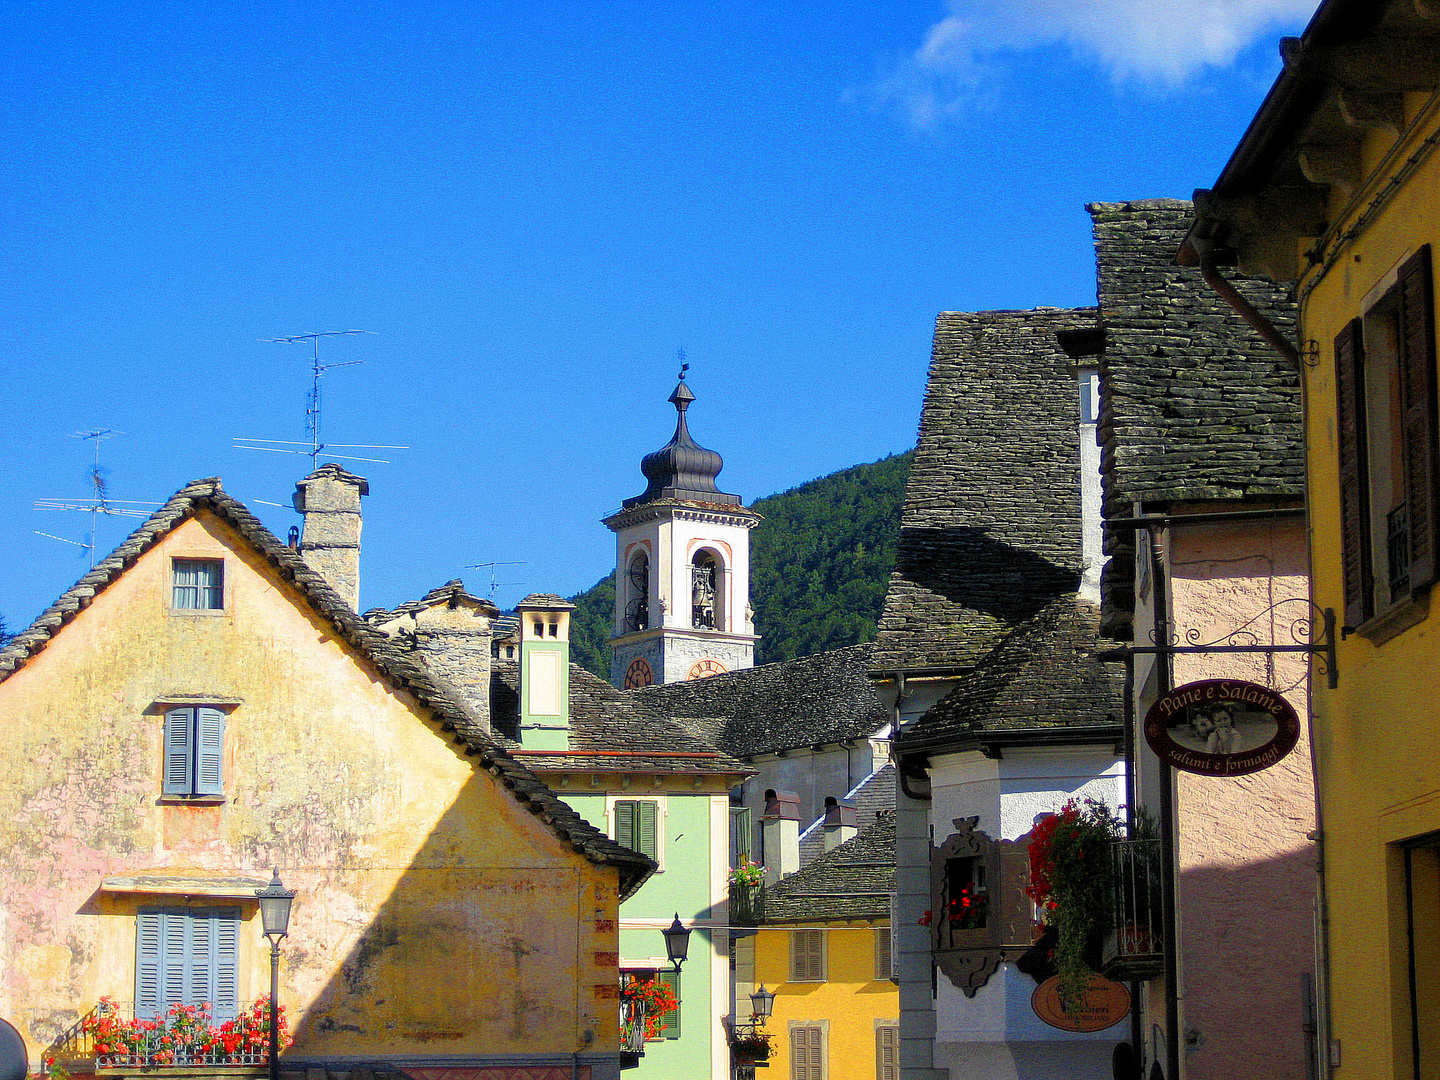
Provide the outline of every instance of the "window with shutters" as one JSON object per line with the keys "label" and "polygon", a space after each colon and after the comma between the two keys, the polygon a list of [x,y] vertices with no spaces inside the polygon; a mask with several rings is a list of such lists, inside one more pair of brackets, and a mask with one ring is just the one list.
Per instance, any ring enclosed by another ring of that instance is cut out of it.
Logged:
{"label": "window with shutters", "polygon": [[874,981],[886,981],[891,979],[893,971],[891,931],[890,927],[877,927],[874,931]]}
{"label": "window with shutters", "polygon": [[142,908],[137,915],[135,1014],[137,1018],[152,1018],[162,1015],[172,1006],[209,1004],[216,1023],[235,1018],[238,1012],[238,951],[240,916],[239,908]]}
{"label": "window with shutters", "polygon": [[826,980],[826,952],[825,931],[818,929],[790,930],[790,969],[789,982],[822,982]]}
{"label": "window with shutters", "polygon": [[795,1023],[789,1028],[791,1080],[826,1080],[826,1033],[824,1025]]}
{"label": "window with shutters", "polygon": [[224,610],[224,560],[210,559],[176,558],[172,564],[172,610],[188,612]]}
{"label": "window with shutters", "polygon": [[223,772],[225,715],[220,709],[208,706],[168,707],[164,713],[163,732],[162,795],[167,798],[217,800],[224,798]]}
{"label": "window with shutters", "polygon": [[877,1024],[875,1029],[876,1037],[876,1080],[900,1080],[899,1058],[899,1038],[900,1032],[898,1024],[892,1023]]}
{"label": "window with shutters", "polygon": [[613,837],[617,842],[652,858],[664,870],[663,847],[660,841],[663,812],[660,801],[647,799],[615,799],[611,805],[611,816]]}
{"label": "window with shutters", "polygon": [[742,866],[748,861],[753,861],[753,822],[750,808],[741,806],[731,806],[729,810],[730,814],[730,865],[732,869]]}
{"label": "window with shutters", "polygon": [[1425,595],[1435,578],[1436,487],[1440,461],[1437,451],[1437,402],[1431,260],[1428,245],[1399,266],[1392,278],[1372,293],[1368,308],[1339,333],[1334,343],[1346,626],[1384,639],[1424,616],[1414,601]]}

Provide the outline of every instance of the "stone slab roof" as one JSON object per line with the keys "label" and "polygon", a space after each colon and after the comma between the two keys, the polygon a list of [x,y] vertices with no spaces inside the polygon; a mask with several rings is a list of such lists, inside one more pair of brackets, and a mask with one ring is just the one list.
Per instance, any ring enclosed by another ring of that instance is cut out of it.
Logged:
{"label": "stone slab roof", "polygon": [[766,924],[857,919],[889,919],[891,894],[895,891],[896,864],[894,816],[892,812],[883,815],[851,839],[765,891],[763,920]]}
{"label": "stone slab roof", "polygon": [[[1192,203],[1179,199],[1089,204],[1096,251],[1099,324],[1103,331],[1101,414],[1099,424],[1105,517],[1131,517],[1135,501],[1153,504],[1218,500],[1255,503],[1302,499],[1305,490],[1299,376],[1202,279],[1198,269],[1175,266],[1174,257],[1193,219]],[[1128,613],[1133,607],[1133,533],[1111,529],[1105,535],[1110,564],[1106,569],[1103,593],[1107,631],[1128,638]],[[1293,337],[1296,309],[1285,288],[1268,281],[1227,274],[1241,293],[1287,337]]]}
{"label": "stone slab roof", "polygon": [[862,644],[791,660],[711,676],[701,679],[647,687],[627,692],[629,696],[685,725],[698,736],[739,758],[868,737],[886,728],[890,719],[866,675],[872,665],[872,644]]}
{"label": "stone slab roof", "polygon": [[86,574],[0,652],[0,682],[6,679],[47,646],[49,641],[144,554],[186,520],[205,510],[229,525],[268,562],[279,577],[293,585],[311,607],[392,686],[413,696],[433,717],[438,726],[521,805],[541,820],[559,837],[594,863],[613,866],[619,871],[622,897],[634,893],[656,867],[651,860],[614,842],[553,794],[540,778],[506,752],[446,686],[430,674],[420,659],[398,648],[357,614],[296,552],[278,540],[244,505],[223,491],[219,477],[193,481],[175,494],[107,557]]}
{"label": "stone slab roof", "polygon": [[406,602],[393,609],[376,608],[365,611],[363,618],[368,622],[377,625],[399,616],[417,613],[441,603],[469,606],[486,611],[493,618],[498,617],[498,609],[490,600],[475,596],[467,592],[461,579],[452,579],[443,585],[432,589],[419,599]]}
{"label": "stone slab roof", "polygon": [[1007,631],[1037,612],[1056,596],[1076,591],[1080,573],[1078,389],[1073,363],[1057,342],[1057,332],[1095,326],[1096,312],[1089,308],[940,314],[937,322],[916,455],[909,474],[895,568],[879,624],[873,663],[878,670],[969,667]]}
{"label": "stone slab roof", "polygon": [[[855,809],[857,826],[865,827],[882,815],[893,812],[896,806],[896,780],[894,763],[888,762],[858,784],[839,801]],[[802,867],[808,865],[824,854],[825,834],[823,813],[799,838],[799,860]]]}
{"label": "stone slab roof", "polygon": [[938,747],[957,751],[980,746],[1000,732],[1033,732],[1037,743],[1057,741],[1063,731],[1097,733],[1097,738],[1120,737],[1124,716],[1124,664],[1098,661],[1097,654],[1115,644],[1098,637],[1099,607],[1075,596],[1063,596],[1006,635],[947,695],[901,733],[895,744],[897,754]]}
{"label": "stone slab roof", "polygon": [[528,751],[513,741],[518,732],[519,708],[519,667],[514,661],[494,660],[492,667],[492,724],[506,736],[511,753],[537,771],[574,770],[726,774],[739,778],[753,774],[753,770],[630,693],[619,691],[576,664],[570,664],[570,745],[567,751]]}

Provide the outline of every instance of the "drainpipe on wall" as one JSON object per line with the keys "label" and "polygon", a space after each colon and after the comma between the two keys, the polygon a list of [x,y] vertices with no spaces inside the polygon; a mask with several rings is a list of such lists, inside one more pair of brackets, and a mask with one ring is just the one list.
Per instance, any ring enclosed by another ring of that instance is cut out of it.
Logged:
{"label": "drainpipe on wall", "polygon": [[[1167,1080],[1180,1080],[1181,1047],[1184,1037],[1180,1022],[1179,954],[1178,925],[1178,864],[1176,846],[1174,769],[1163,757],[1159,762],[1161,860],[1165,871],[1162,880],[1164,931],[1166,945],[1164,978],[1165,988],[1166,1064],[1164,1073]],[[1148,534],[1157,641],[1170,641],[1169,583],[1162,553],[1162,530],[1152,527]],[[1164,656],[1156,667],[1157,695],[1162,697],[1173,688],[1172,657]]]}
{"label": "drainpipe on wall", "polygon": [[1259,334],[1263,340],[1285,359],[1298,371],[1301,365],[1299,352],[1272,323],[1263,316],[1235,287],[1231,282],[1220,274],[1214,248],[1201,255],[1199,265],[1203,280]]}

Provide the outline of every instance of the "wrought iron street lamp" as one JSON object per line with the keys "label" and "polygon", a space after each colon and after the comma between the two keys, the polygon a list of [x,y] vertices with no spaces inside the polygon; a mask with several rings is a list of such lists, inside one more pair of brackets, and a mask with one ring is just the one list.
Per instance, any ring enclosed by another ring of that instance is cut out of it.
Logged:
{"label": "wrought iron street lamp", "polygon": [[752,1013],[758,1026],[763,1025],[765,1020],[771,1016],[775,994],[766,990],[762,983],[760,988],[750,995],[752,1006]]}
{"label": "wrought iron street lamp", "polygon": [[271,980],[269,1018],[270,1037],[269,1044],[269,1080],[278,1080],[278,991],[279,941],[287,936],[292,902],[296,894],[284,887],[276,869],[272,869],[272,881],[265,887],[255,892],[259,904],[263,935],[271,942]]}
{"label": "wrought iron street lamp", "polygon": [[671,926],[662,931],[666,942],[667,956],[674,966],[675,971],[679,972],[684,961],[688,955],[688,945],[692,930],[681,924],[677,912]]}

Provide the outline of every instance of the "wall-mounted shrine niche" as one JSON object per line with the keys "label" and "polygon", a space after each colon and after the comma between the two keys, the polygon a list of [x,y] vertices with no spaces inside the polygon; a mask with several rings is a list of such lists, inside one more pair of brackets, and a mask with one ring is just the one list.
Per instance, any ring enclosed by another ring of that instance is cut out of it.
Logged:
{"label": "wall-mounted shrine niche", "polygon": [[954,819],[955,832],[931,852],[931,904],[927,914],[935,963],[954,986],[972,998],[1004,960],[1016,958],[1032,945],[1032,905],[1024,890],[1028,877],[1028,857],[1023,843],[996,840],[976,828],[978,817]]}

